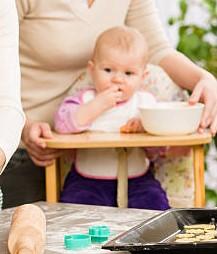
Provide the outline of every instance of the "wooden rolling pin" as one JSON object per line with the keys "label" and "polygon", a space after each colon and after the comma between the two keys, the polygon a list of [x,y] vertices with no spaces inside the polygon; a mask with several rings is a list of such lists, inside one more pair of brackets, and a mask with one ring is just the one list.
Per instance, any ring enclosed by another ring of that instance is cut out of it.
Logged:
{"label": "wooden rolling pin", "polygon": [[8,249],[11,254],[40,254],[44,253],[45,242],[46,236],[46,219],[44,214],[42,210],[38,206],[31,204],[26,204],[16,208],[12,217],[11,227],[10,228],[8,242]]}

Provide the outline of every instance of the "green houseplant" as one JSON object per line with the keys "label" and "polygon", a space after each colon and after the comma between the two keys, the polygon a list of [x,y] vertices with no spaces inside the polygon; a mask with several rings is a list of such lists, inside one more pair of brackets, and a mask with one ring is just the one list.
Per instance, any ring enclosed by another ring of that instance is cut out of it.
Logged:
{"label": "green houseplant", "polygon": [[[177,50],[184,53],[187,56],[194,62],[198,64],[198,65],[212,73],[217,78],[217,0],[178,0],[179,8],[179,15],[175,17],[171,17],[168,21],[169,25],[178,25],[178,37]],[[199,25],[192,22],[188,23],[188,16],[192,7],[193,8],[195,7],[199,8],[203,12],[206,19],[203,25]],[[211,200],[217,206],[217,190],[209,189],[207,186],[206,191],[206,196],[207,200]],[[216,147],[217,147],[217,135],[213,140]],[[206,153],[210,147],[206,146]]]}
{"label": "green houseplant", "polygon": [[[212,73],[217,77],[217,0],[202,0],[198,1],[192,0],[179,0],[179,5],[180,13],[178,17],[171,17],[169,20],[169,24],[172,25],[177,24],[179,28],[178,27],[179,40],[177,45],[177,49],[182,52],[199,65]],[[207,17],[206,23],[202,26],[195,24],[187,22],[187,15],[190,9],[195,5],[204,11]]]}

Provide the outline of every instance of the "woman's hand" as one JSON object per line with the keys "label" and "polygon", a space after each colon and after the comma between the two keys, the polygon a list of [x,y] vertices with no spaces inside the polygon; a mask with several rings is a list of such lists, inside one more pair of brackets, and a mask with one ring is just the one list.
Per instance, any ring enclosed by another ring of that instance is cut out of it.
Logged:
{"label": "woman's hand", "polygon": [[199,130],[201,133],[206,128],[210,127],[210,130],[213,136],[216,134],[217,130],[217,83],[216,79],[212,76],[210,75],[206,75],[205,77],[198,82],[193,91],[191,96],[190,97],[189,102],[190,104],[194,104],[198,102],[199,101],[203,102],[205,104],[205,108],[203,114]]}
{"label": "woman's hand", "polygon": [[48,138],[48,139],[53,137],[50,127],[47,123],[41,122],[31,122],[27,121],[23,130],[22,136],[22,140],[28,152],[30,157],[36,165],[45,167],[50,165],[54,162],[54,158],[55,159],[61,155],[61,151],[56,149],[54,149],[46,148],[46,144],[43,138]]}
{"label": "woman's hand", "polygon": [[129,120],[125,125],[121,127],[120,132],[123,133],[139,133],[144,132],[144,129],[141,122],[139,118],[133,118]]}

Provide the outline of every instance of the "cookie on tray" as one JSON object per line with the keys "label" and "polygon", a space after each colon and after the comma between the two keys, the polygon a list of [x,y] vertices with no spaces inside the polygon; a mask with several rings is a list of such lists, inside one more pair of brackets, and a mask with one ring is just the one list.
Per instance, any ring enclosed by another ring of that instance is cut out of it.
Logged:
{"label": "cookie on tray", "polygon": [[196,229],[211,230],[215,230],[215,225],[211,224],[194,224],[192,225],[186,225],[185,224],[184,229]]}

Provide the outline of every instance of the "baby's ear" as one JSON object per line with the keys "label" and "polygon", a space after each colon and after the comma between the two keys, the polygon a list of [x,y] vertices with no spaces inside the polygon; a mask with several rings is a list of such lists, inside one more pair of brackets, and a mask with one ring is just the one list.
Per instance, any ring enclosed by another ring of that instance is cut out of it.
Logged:
{"label": "baby's ear", "polygon": [[94,67],[94,63],[91,59],[90,61],[89,59],[87,67],[87,72],[88,70],[89,74],[92,74]]}

